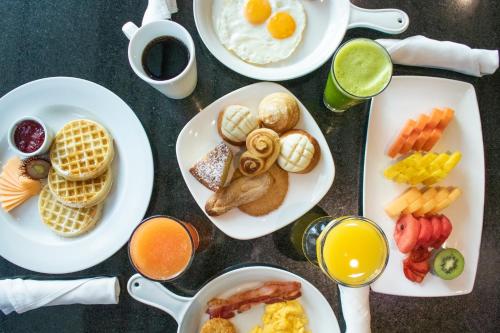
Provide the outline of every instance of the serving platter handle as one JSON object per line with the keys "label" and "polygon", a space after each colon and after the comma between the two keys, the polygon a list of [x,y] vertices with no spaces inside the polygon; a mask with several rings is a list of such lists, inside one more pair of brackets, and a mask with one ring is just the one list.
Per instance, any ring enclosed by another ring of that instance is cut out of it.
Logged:
{"label": "serving platter handle", "polygon": [[348,28],[354,28],[361,27],[373,29],[390,34],[398,34],[403,32],[409,27],[409,17],[403,10],[388,8],[390,9],[367,9],[358,7],[350,3],[350,16],[348,26]]}
{"label": "serving platter handle", "polygon": [[130,296],[140,302],[157,308],[168,313],[175,319],[178,324],[180,324],[183,317],[192,299],[193,298],[183,297],[173,293],[159,283],[147,279],[139,274],[132,275],[127,284],[127,289]]}

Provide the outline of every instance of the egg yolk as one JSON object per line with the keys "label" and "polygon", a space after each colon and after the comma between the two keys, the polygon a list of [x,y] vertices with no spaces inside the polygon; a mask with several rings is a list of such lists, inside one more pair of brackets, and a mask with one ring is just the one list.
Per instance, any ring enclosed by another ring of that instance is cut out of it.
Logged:
{"label": "egg yolk", "polygon": [[267,29],[274,38],[279,39],[284,39],[290,37],[294,32],[296,28],[295,20],[288,13],[284,12],[278,12],[271,17],[267,25]]}
{"label": "egg yolk", "polygon": [[247,0],[245,7],[245,14],[247,21],[253,24],[260,24],[264,23],[271,14],[271,6],[268,0]]}

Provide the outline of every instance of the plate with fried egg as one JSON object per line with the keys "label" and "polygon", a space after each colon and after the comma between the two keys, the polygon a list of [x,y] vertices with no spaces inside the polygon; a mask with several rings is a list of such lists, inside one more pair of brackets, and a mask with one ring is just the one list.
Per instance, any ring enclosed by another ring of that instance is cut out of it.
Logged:
{"label": "plate with fried egg", "polygon": [[198,32],[205,45],[214,56],[227,67],[245,76],[261,80],[274,81],[288,80],[308,74],[326,62],[341,42],[347,29],[353,27],[366,27],[394,34],[403,32],[409,24],[408,16],[402,11],[394,9],[367,10],[352,5],[348,0],[326,1],[304,0],[194,0],[193,11]]}

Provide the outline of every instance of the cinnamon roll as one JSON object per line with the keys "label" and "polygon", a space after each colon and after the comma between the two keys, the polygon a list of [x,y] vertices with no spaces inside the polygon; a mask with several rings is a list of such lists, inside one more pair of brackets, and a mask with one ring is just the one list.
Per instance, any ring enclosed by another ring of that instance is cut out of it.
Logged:
{"label": "cinnamon roll", "polygon": [[247,151],[241,155],[239,163],[239,169],[242,174],[246,176],[254,176],[259,175],[267,171],[274,163],[278,157],[280,152],[280,140],[277,133],[269,129],[262,128],[252,131],[247,137],[246,143]]}

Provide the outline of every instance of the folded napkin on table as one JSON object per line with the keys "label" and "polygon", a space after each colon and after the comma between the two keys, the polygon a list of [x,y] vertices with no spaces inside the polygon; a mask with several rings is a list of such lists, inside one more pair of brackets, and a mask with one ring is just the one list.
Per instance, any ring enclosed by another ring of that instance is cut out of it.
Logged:
{"label": "folded napkin on table", "polygon": [[45,281],[35,280],[11,279],[0,280],[0,309],[4,314],[8,314],[14,311],[21,313],[41,307],[68,304],[117,304],[119,300],[120,287],[117,277],[97,277],[95,278],[72,280],[49,280]]}
{"label": "folded napkin on table", "polygon": [[393,63],[404,65],[447,69],[466,74],[480,77],[481,76],[494,73],[499,68],[499,55],[497,50],[472,49],[465,45],[448,41],[439,41],[427,38],[423,36],[414,36],[402,40],[392,39],[378,39],[377,41],[386,48],[391,56]]}
{"label": "folded napkin on table", "polygon": [[176,0],[148,0],[148,5],[144,14],[142,24],[143,25],[154,21],[166,19],[170,19],[172,14],[177,13],[178,9]]}
{"label": "folded napkin on table", "polygon": [[371,333],[370,322],[371,318],[370,314],[369,297],[369,286],[358,288],[352,288],[341,286],[339,284],[343,317],[346,323],[346,333]]}

